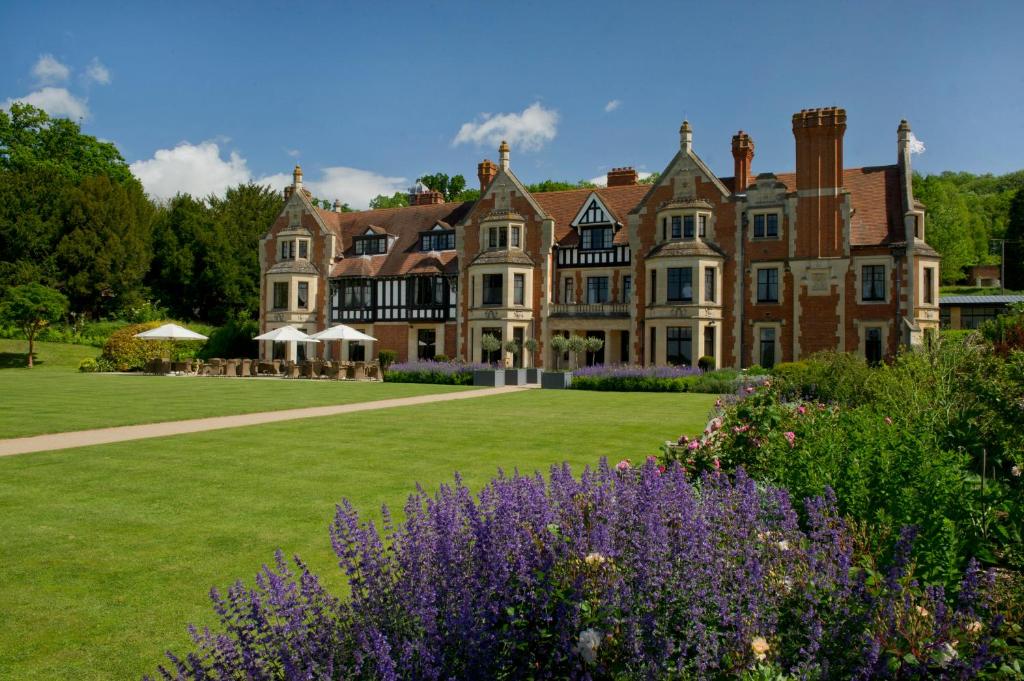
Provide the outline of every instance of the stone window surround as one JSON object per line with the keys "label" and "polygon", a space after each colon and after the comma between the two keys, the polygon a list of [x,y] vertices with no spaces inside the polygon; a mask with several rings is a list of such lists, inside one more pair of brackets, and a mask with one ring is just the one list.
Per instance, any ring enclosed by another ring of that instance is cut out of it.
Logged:
{"label": "stone window surround", "polygon": [[[278,237],[276,247],[276,254],[278,262],[289,261],[306,261],[310,260],[312,246],[311,239],[307,237],[297,237],[293,234],[288,236],[280,235]],[[282,257],[282,245],[290,242],[293,244],[291,248],[295,255],[294,259]],[[300,257],[300,247],[299,242],[305,242],[307,255],[306,257]]]}
{"label": "stone window surround", "polygon": [[[480,230],[480,252],[495,250],[515,250],[520,251],[524,250],[524,245],[526,241],[526,227],[524,223],[511,221],[486,221],[481,223]],[[489,232],[491,228],[506,229],[506,246],[501,246],[491,247],[489,240]],[[511,228],[518,228],[519,232],[519,246],[513,246],[511,242]]]}
{"label": "stone window surround", "polygon": [[[714,230],[714,214],[712,210],[701,208],[669,208],[659,211],[656,215],[656,226],[655,243],[684,242],[699,240],[713,240]],[[694,237],[690,238],[682,236],[682,230],[679,238],[671,238],[671,219],[675,216],[692,216],[694,220]],[[706,216],[706,235],[700,236],[700,215]],[[666,230],[662,231],[663,220],[667,220]]]}
{"label": "stone window surround", "polygon": [[[529,310],[533,309],[533,268],[526,266],[520,266],[504,264],[471,266],[472,272],[470,298],[470,309],[506,309]],[[503,304],[482,306],[483,296],[483,275],[500,273],[503,277],[502,286],[502,296]],[[513,303],[514,290],[513,281],[513,274],[524,274],[524,289],[525,305],[517,305]]]}
{"label": "stone window surround", "polygon": [[[644,330],[645,354],[646,365],[665,365],[667,361],[667,327],[689,327],[691,331],[691,348],[693,367],[701,356],[712,355],[716,358],[716,364],[720,363],[722,343],[722,320],[682,318],[677,319],[648,319]],[[704,329],[710,326],[715,329],[715,347],[712,353],[707,352],[704,343]],[[652,328],[656,332],[657,339],[653,358],[648,345]]]}
{"label": "stone window surround", "polygon": [[[786,300],[785,277],[786,269],[785,264],[781,261],[759,261],[751,264],[748,271],[750,275],[750,303],[756,306],[762,306],[781,305]],[[758,302],[758,271],[763,269],[776,269],[779,271],[778,282],[778,300],[774,302]]]}
{"label": "stone window surround", "polygon": [[[266,312],[279,312],[283,311],[314,314],[316,310],[318,289],[318,280],[316,276],[281,274],[279,275],[268,275],[266,282],[266,286],[269,293],[266,305]],[[274,308],[273,291],[275,283],[287,283],[289,287],[288,294],[288,306],[284,308]],[[305,308],[299,308],[297,304],[299,282],[308,282],[308,297],[309,305]]]}
{"label": "stone window surround", "polygon": [[[861,256],[852,258],[855,279],[856,302],[860,305],[887,305],[891,303],[894,288],[891,281],[893,266],[893,259],[889,256]],[[884,265],[885,296],[883,300],[863,300],[863,266],[871,266],[873,265]]]}
{"label": "stone window surround", "polygon": [[[645,291],[645,301],[649,295],[649,284],[652,272],[658,271],[656,284],[657,288],[655,299],[648,306],[661,305],[684,306],[711,306],[716,307],[721,305],[721,294],[723,282],[723,264],[719,261],[706,258],[660,258],[648,261],[647,272],[647,291]],[[668,268],[686,268],[693,268],[693,276],[691,282],[693,293],[692,301],[668,301]],[[716,302],[705,301],[704,268],[715,268]],[[637,291],[633,290],[633,295],[637,296]]]}
{"label": "stone window surround", "polygon": [[774,364],[776,365],[784,361],[782,354],[782,323],[777,321],[761,321],[752,323],[752,336],[753,344],[751,356],[753,364],[763,366],[761,362],[761,330],[767,328],[773,328],[775,332]]}
{"label": "stone window surround", "polygon": [[[918,284],[917,288],[918,306],[923,307],[931,307],[938,308],[940,282],[939,265],[938,261],[921,261],[917,266],[918,273],[917,278]],[[933,269],[932,278],[932,303],[925,303],[925,270],[929,268]]]}
{"label": "stone window surround", "polygon": [[868,328],[881,328],[882,332],[881,336],[882,350],[883,358],[886,354],[889,346],[889,341],[893,320],[889,319],[880,320],[854,319],[853,323],[858,335],[858,353],[861,358],[866,358],[866,332]]}
{"label": "stone window surround", "polygon": [[407,340],[407,350],[410,360],[418,356],[418,330],[431,330],[435,331],[435,354],[444,354],[445,342],[445,325],[443,322],[426,324],[416,323],[410,325]]}
{"label": "stone window surround", "polygon": [[[783,215],[784,211],[782,206],[772,207],[767,207],[761,206],[759,207],[746,209],[745,214],[747,224],[745,229],[747,240],[751,242],[766,242],[781,241],[783,237]],[[778,234],[774,236],[754,237],[754,224],[756,215],[767,215],[769,214],[776,214],[778,222]]]}

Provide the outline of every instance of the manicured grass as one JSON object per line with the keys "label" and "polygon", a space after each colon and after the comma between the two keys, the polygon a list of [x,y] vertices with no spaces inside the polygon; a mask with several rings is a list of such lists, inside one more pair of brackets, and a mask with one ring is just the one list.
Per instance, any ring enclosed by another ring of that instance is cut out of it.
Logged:
{"label": "manicured grass", "polygon": [[[296,380],[248,380],[202,377],[183,377],[77,373],[77,366],[82,357],[95,356],[96,350],[90,347],[46,343],[40,345],[41,364],[35,369],[13,368],[0,370],[0,438],[7,438],[133,424],[359,402],[466,390],[462,387],[429,385]],[[25,346],[23,341],[0,340],[0,357],[11,358],[11,346]]]}
{"label": "manicured grass", "polygon": [[641,461],[669,437],[701,431],[715,396],[694,394],[642,394],[536,390],[464,401],[307,420],[0,459],[0,534],[3,538],[3,558],[0,562],[0,669],[8,679],[89,679],[132,678],[155,668],[167,647],[180,651],[187,643],[186,624],[212,622],[207,593],[212,584],[223,587],[238,577],[248,581],[277,548],[300,555],[335,588],[341,585],[326,529],[336,503],[344,497],[373,517],[383,503],[398,512],[417,481],[431,490],[458,470],[475,490],[499,469],[544,470],[556,462],[569,461],[577,470],[604,457]]}

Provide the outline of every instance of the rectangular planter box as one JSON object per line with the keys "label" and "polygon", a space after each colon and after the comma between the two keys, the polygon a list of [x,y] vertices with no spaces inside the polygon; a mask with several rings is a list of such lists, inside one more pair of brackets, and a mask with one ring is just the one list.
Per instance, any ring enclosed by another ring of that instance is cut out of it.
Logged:
{"label": "rectangular planter box", "polygon": [[552,372],[544,371],[542,374],[542,389],[566,389],[570,387],[572,380],[572,373],[557,371]]}
{"label": "rectangular planter box", "polygon": [[504,369],[504,377],[505,385],[526,385],[526,370],[520,368]]}
{"label": "rectangular planter box", "polygon": [[527,384],[536,384],[540,383],[540,370],[535,368],[526,368],[526,380]]}
{"label": "rectangular planter box", "polygon": [[475,370],[473,373],[473,386],[502,387],[505,385],[505,370]]}

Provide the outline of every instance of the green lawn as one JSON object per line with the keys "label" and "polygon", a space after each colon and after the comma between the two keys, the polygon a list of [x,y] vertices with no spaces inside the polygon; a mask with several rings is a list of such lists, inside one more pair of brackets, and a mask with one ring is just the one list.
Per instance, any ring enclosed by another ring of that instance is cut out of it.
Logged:
{"label": "green lawn", "polygon": [[3,558],[0,562],[0,677],[15,679],[89,679],[134,678],[155,668],[166,648],[181,650],[187,641],[186,623],[211,621],[207,595],[209,587],[252,576],[277,548],[301,555],[333,585],[341,586],[326,530],[335,503],[344,497],[374,516],[383,503],[398,511],[417,481],[431,489],[457,471],[476,489],[500,467],[531,472],[565,460],[578,468],[601,458],[642,460],[669,437],[701,431],[715,396],[695,394],[612,393],[538,390],[464,401],[291,422],[0,459],[0,534],[3,538]]}
{"label": "green lawn", "polygon": [[[202,377],[183,377],[77,373],[77,365],[82,358],[96,355],[97,349],[85,346],[41,343],[37,352],[41,363],[35,368],[0,368],[0,439],[85,429],[183,419],[359,402],[462,390],[468,388],[436,385],[341,382],[334,381],[237,380]],[[23,367],[26,345],[24,341],[0,340],[0,367]]]}

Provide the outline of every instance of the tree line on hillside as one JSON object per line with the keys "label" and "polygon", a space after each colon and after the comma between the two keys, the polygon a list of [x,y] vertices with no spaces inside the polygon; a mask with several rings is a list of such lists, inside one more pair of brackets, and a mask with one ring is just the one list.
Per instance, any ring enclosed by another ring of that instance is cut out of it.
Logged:
{"label": "tree line on hillside", "polygon": [[[14,286],[37,282],[67,297],[67,320],[131,318],[134,311],[153,304],[177,318],[217,323],[258,317],[258,242],[283,207],[282,195],[266,186],[242,183],[220,196],[197,197],[182,193],[167,201],[153,201],[146,193],[115,145],[82,133],[78,124],[66,119],[50,118],[43,110],[15,102],[8,111],[0,110],[0,294]],[[989,239],[1008,238],[1007,259],[1011,287],[1024,288],[1020,278],[1020,243],[1024,238],[1024,175],[1023,171],[1001,176],[953,173],[915,178],[915,190],[929,210],[928,241],[943,254],[943,281],[957,281],[969,264],[992,262]],[[418,179],[429,188],[441,192],[448,202],[478,199],[480,191],[467,187],[465,176],[437,172]],[[592,183],[548,180],[526,186],[533,193],[592,187]],[[408,205],[406,194],[374,197],[371,209]],[[334,204],[315,197],[315,204],[330,210]]]}

